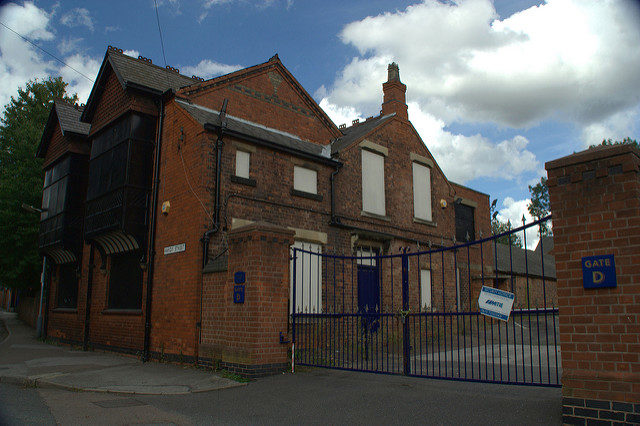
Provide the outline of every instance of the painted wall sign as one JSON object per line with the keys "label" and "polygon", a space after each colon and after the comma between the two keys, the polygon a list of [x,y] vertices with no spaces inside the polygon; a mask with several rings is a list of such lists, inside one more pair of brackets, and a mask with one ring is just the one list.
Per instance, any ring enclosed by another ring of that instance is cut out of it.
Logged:
{"label": "painted wall sign", "polygon": [[234,283],[237,284],[241,284],[245,283],[245,272],[243,271],[239,271],[234,273]]}
{"label": "painted wall sign", "polygon": [[237,304],[240,304],[244,303],[245,287],[244,285],[235,285],[234,287],[233,298],[233,302]]}
{"label": "painted wall sign", "polygon": [[509,292],[489,287],[483,286],[478,299],[478,304],[480,312],[484,315],[506,321],[508,321],[512,308],[514,300],[514,294]]}
{"label": "painted wall sign", "polygon": [[180,252],[184,252],[186,250],[186,246],[185,242],[180,244],[164,247],[164,255],[166,255]]}
{"label": "painted wall sign", "polygon": [[596,288],[612,288],[617,286],[616,274],[615,269],[614,255],[603,255],[583,257],[582,260],[583,282],[583,286],[585,289]]}

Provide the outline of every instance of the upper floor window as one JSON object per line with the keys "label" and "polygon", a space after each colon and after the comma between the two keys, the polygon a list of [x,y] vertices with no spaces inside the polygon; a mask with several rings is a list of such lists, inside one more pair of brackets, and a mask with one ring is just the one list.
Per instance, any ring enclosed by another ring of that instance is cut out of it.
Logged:
{"label": "upper floor window", "polygon": [[475,208],[464,203],[464,201],[458,200],[454,203],[455,209],[455,216],[456,238],[457,242],[462,242],[471,241],[475,241],[475,233],[474,229],[475,227],[474,218]]}
{"label": "upper floor window", "polygon": [[383,216],[386,214],[385,205],[385,190],[384,167],[384,156],[375,153],[368,150],[362,149],[362,201],[363,211]]}
{"label": "upper floor window", "polygon": [[317,194],[317,171],[302,167],[294,166],[294,190],[303,192],[311,194]]}
{"label": "upper floor window", "polygon": [[44,211],[41,216],[42,220],[55,216],[64,211],[66,206],[67,191],[69,180],[69,176],[71,172],[71,157],[68,157],[59,162],[52,167],[45,171],[45,175],[43,191],[42,207]]}
{"label": "upper floor window", "polygon": [[236,155],[235,176],[247,179],[251,178],[250,177],[250,153],[245,151],[237,150]]}
{"label": "upper floor window", "polygon": [[416,162],[412,162],[413,172],[413,194],[414,218],[430,221],[432,220],[431,189],[430,168]]}

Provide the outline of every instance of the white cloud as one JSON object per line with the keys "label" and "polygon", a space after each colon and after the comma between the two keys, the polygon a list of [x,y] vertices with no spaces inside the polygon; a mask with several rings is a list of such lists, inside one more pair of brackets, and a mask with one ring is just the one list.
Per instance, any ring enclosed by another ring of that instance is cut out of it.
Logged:
{"label": "white cloud", "polygon": [[[69,68],[44,56],[42,52],[4,28],[0,28],[0,107],[7,105],[11,97],[16,95],[18,86],[24,88],[27,81],[35,79],[45,79],[50,76],[61,76],[69,85],[66,92],[71,93],[77,92],[81,102],[85,102],[93,83]],[[31,2],[25,2],[23,6],[12,4],[0,8],[0,20],[22,35],[35,42],[53,40],[54,36],[51,26],[51,21],[53,14],[37,7]],[[95,79],[100,63],[97,59],[78,53],[62,58],[67,64],[91,78]],[[73,45],[77,48],[73,40],[61,42],[58,47],[63,55],[71,51],[66,51]]]}
{"label": "white cloud", "polygon": [[[58,71],[58,75],[62,76],[64,81],[68,83],[67,94],[78,93],[79,102],[86,103],[94,83],[68,67],[61,67]],[[89,77],[95,80],[101,63],[98,59],[80,54],[76,54],[65,58],[65,62],[76,70]]]}
{"label": "white cloud", "polygon": [[139,51],[135,50],[123,50],[123,54],[124,54],[131,57],[138,58],[139,54],[140,55]]}
{"label": "white cloud", "polygon": [[233,65],[223,64],[206,59],[194,66],[181,66],[180,69],[182,74],[187,75],[195,75],[206,79],[221,75],[227,74],[238,70],[244,67],[237,65]]}
{"label": "white cloud", "polygon": [[585,147],[592,145],[598,145],[605,139],[621,140],[626,137],[631,137],[640,131],[640,106],[638,107],[622,111],[613,115],[602,121],[590,124],[582,129],[582,137]]}
{"label": "white cloud", "polygon": [[[11,96],[16,95],[18,87],[24,87],[28,80],[36,78],[46,78],[55,67],[53,63],[43,60],[40,53],[30,44],[4,27],[0,27],[0,107],[3,107],[9,103]],[[50,16],[47,12],[37,7],[31,2],[25,2],[24,5],[10,4],[0,8],[0,20],[15,31],[20,34],[35,42],[52,40],[55,36],[48,28]]]}
{"label": "white cloud", "polygon": [[422,111],[450,124],[456,121],[470,123],[484,122],[515,128],[534,126],[548,119],[573,123],[583,131],[585,140],[606,132],[629,135],[638,119],[640,98],[640,35],[640,13],[633,1],[550,0],[502,19],[497,14],[491,0],[465,0],[446,2],[427,0],[400,11],[390,12],[347,24],[340,35],[342,41],[355,47],[360,54],[345,66],[326,96],[329,102],[340,107],[351,106],[360,111],[376,111],[380,104],[380,82],[386,81],[386,64],[394,60],[399,63],[403,82],[408,86],[408,99],[419,103]]}
{"label": "white cloud", "polygon": [[83,40],[82,38],[78,38],[64,37],[58,46],[60,53],[64,55],[68,54],[72,52],[78,51],[80,44]]}
{"label": "white cloud", "polygon": [[[523,214],[528,224],[534,221],[534,220],[527,210],[527,206],[530,202],[530,199],[517,200],[517,201],[510,197],[506,197],[502,203],[502,207],[498,212],[497,219],[503,222],[510,221],[512,228],[520,227],[524,224],[522,222]],[[531,250],[535,249],[539,239],[537,226],[526,228],[526,247]],[[524,242],[524,233],[522,232],[517,233]]]}
{"label": "white cloud", "polygon": [[70,27],[86,26],[89,30],[94,31],[94,23],[93,19],[90,14],[89,10],[85,8],[74,8],[66,13],[61,17],[60,22],[64,25]]}
{"label": "white cloud", "polygon": [[350,127],[352,120],[357,119],[361,120],[364,118],[362,116],[354,107],[348,106],[341,107],[330,103],[327,99],[328,98],[324,98],[320,101],[319,105],[329,116],[337,125],[345,124]]}

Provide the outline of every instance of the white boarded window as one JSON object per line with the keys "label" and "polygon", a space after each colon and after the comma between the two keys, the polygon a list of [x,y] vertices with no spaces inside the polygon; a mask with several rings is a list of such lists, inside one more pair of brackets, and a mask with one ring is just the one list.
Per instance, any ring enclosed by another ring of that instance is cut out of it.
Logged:
{"label": "white boarded window", "polygon": [[413,179],[414,211],[414,217],[420,219],[430,221],[432,220],[431,191],[430,172],[430,168],[415,162],[413,162]]}
{"label": "white boarded window", "polygon": [[317,171],[298,166],[294,166],[294,189],[300,191],[313,194],[317,194]]}
{"label": "white boarded window", "polygon": [[427,269],[421,269],[420,274],[420,304],[421,310],[431,310],[431,270]]}
{"label": "white boarded window", "polygon": [[235,175],[244,178],[249,179],[250,159],[250,153],[240,150],[236,150],[236,162]]}
{"label": "white boarded window", "polygon": [[385,216],[385,196],[384,163],[384,157],[366,150],[362,150],[362,189],[363,211]]}
{"label": "white boarded window", "polygon": [[[318,313],[322,312],[322,257],[313,253],[321,253],[322,250],[321,245],[307,242],[296,241],[292,247],[299,249],[306,250],[307,252],[296,251],[295,278],[295,303],[296,313]],[[294,289],[294,265],[293,258],[290,262],[290,302],[290,312],[293,313]]]}

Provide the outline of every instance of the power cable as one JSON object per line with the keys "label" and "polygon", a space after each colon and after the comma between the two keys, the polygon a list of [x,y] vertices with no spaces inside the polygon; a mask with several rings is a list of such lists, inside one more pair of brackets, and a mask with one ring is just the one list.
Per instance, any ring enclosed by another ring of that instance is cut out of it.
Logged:
{"label": "power cable", "polygon": [[163,57],[165,68],[167,64],[164,47],[163,38],[160,24],[158,11],[157,0],[154,0],[155,9],[157,21],[157,24],[159,32]]}
{"label": "power cable", "polygon": [[[65,66],[71,69],[77,73],[93,83],[95,81],[78,70],[68,64],[53,54],[49,52],[24,36],[20,34],[2,22],[0,20],[0,25],[1,25],[13,33],[40,50],[53,58]],[[163,53],[164,55],[164,50]]]}

